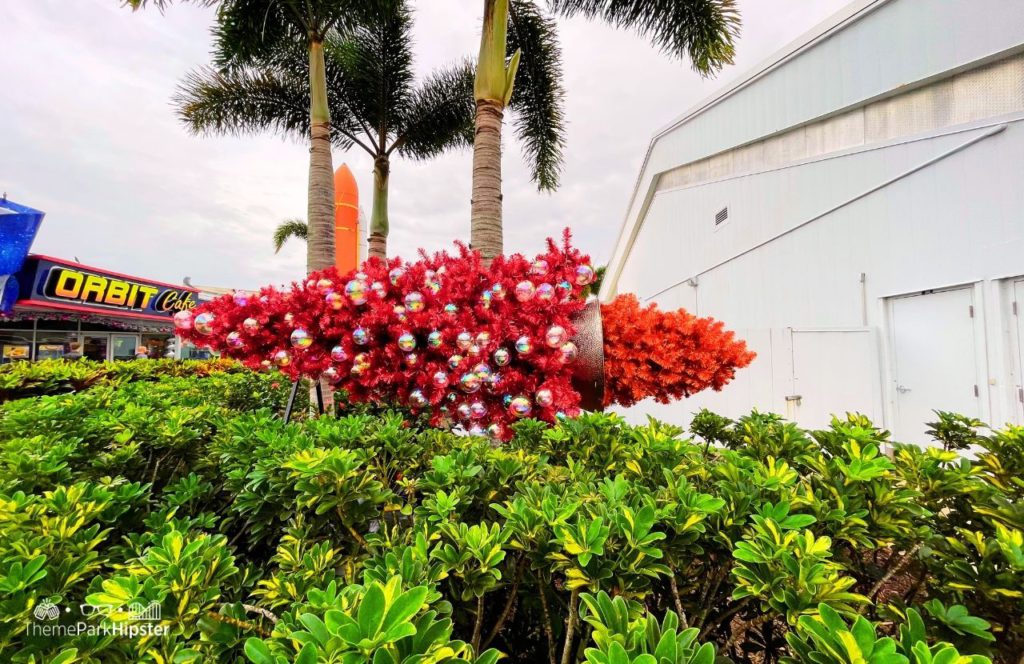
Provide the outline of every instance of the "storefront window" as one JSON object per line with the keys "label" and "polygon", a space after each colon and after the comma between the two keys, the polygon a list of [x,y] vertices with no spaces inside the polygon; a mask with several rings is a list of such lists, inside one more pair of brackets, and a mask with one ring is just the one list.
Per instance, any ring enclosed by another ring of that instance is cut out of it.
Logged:
{"label": "storefront window", "polygon": [[72,359],[86,358],[94,361],[127,360],[142,358],[164,358],[170,347],[169,341],[174,338],[172,326],[127,320],[123,321],[111,319],[66,320],[41,316],[38,320],[0,319],[0,364],[23,360]]}
{"label": "storefront window", "polygon": [[142,334],[142,345],[147,349],[149,358],[157,359],[165,357],[168,349],[168,342],[172,337],[166,334]]}
{"label": "storefront window", "polygon": [[26,334],[5,330],[0,332],[0,364],[4,364],[16,361],[26,361],[31,359],[31,346],[32,340],[31,331]]}
{"label": "storefront window", "polygon": [[100,335],[92,336],[86,333],[83,337],[83,356],[88,359],[98,361],[106,361],[109,335]]}
{"label": "storefront window", "polygon": [[110,340],[112,351],[111,356],[114,361],[133,360],[136,356],[136,350],[139,345],[139,337],[135,335],[121,335],[115,334],[110,336]]}
{"label": "storefront window", "polygon": [[186,343],[182,346],[181,353],[181,359],[209,359],[215,355],[207,348],[198,348],[190,343]]}
{"label": "storefront window", "polygon": [[72,332],[57,331],[51,330],[39,330],[36,334],[36,349],[35,360],[54,359],[58,359],[71,352],[71,344],[77,341],[77,334]]}

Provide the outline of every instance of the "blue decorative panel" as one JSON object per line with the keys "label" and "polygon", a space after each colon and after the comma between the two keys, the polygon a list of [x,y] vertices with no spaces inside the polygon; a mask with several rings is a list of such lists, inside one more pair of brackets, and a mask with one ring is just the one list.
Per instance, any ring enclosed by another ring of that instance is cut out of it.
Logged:
{"label": "blue decorative panel", "polygon": [[45,213],[26,206],[20,205],[4,198],[0,200],[0,275],[11,275],[17,273],[21,268],[43,219]]}

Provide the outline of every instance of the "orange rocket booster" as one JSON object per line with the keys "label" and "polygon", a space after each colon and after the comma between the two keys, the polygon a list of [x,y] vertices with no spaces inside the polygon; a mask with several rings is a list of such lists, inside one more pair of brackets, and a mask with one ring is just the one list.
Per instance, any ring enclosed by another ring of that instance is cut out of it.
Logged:
{"label": "orange rocket booster", "polygon": [[359,214],[358,187],[355,179],[347,164],[341,164],[334,173],[335,201],[335,260],[338,271],[343,274],[357,267],[362,259],[359,250]]}

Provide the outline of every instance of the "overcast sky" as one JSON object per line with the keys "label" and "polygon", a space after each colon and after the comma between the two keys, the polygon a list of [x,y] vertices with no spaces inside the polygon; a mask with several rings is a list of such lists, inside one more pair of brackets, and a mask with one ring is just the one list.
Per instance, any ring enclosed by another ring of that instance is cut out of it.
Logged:
{"label": "overcast sky", "polygon": [[[0,63],[0,187],[11,199],[48,213],[32,250],[139,276],[178,282],[188,274],[195,283],[243,288],[290,281],[304,274],[305,247],[296,241],[274,256],[271,231],[282,218],[305,217],[308,155],[306,146],[272,136],[210,138],[191,136],[176,119],[168,99],[186,71],[209,62],[211,10],[176,4],[162,15],[154,10],[132,13],[115,0],[0,0],[4,45]],[[668,59],[634,35],[576,19],[560,25],[567,95],[568,145],[562,187],[554,194],[541,194],[532,186],[513,137],[506,131],[504,173],[506,251],[536,252],[545,238],[570,225],[580,246],[599,264],[608,259],[651,134],[842,7],[848,0],[739,0],[744,25],[736,63],[711,80],[701,80],[685,62]],[[467,150],[425,163],[398,161],[392,165],[390,254],[410,257],[421,247],[435,251],[469,235],[470,154]],[[480,0],[418,0],[416,20],[417,69],[421,73],[477,52]],[[368,211],[372,163],[360,150],[334,153],[334,166],[348,162],[363,192],[361,204]]]}

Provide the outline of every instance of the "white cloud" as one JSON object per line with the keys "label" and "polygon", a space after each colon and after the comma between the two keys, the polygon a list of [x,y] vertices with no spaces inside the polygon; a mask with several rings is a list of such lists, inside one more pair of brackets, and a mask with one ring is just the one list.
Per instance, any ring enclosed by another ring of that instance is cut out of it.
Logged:
{"label": "white cloud", "polygon": [[[194,137],[177,121],[169,100],[185,71],[208,62],[211,10],[184,5],[133,13],[110,0],[36,0],[5,3],[5,57],[0,60],[0,187],[14,200],[46,210],[47,217],[33,250],[151,278],[178,281],[188,274],[197,282],[249,288],[301,277],[306,256],[298,242],[273,255],[270,241],[271,230],[282,218],[306,216],[307,147],[275,137]],[[572,226],[578,244],[600,263],[609,255],[650,136],[664,124],[845,4],[844,0],[740,0],[745,24],[736,63],[714,80],[702,80],[683,62],[669,60],[632,34],[577,20],[561,23],[567,94],[568,148],[562,187],[552,195],[537,193],[510,131],[506,132],[504,171],[506,250],[539,251],[545,237]],[[390,252],[411,257],[419,246],[434,252],[469,236],[470,154],[464,151],[425,163],[399,162],[392,166]],[[476,53],[480,3],[463,0],[420,0],[416,26],[418,65],[423,72]],[[335,152],[335,165],[348,161],[356,175],[367,211],[372,180],[370,160],[356,148],[346,154]]]}

